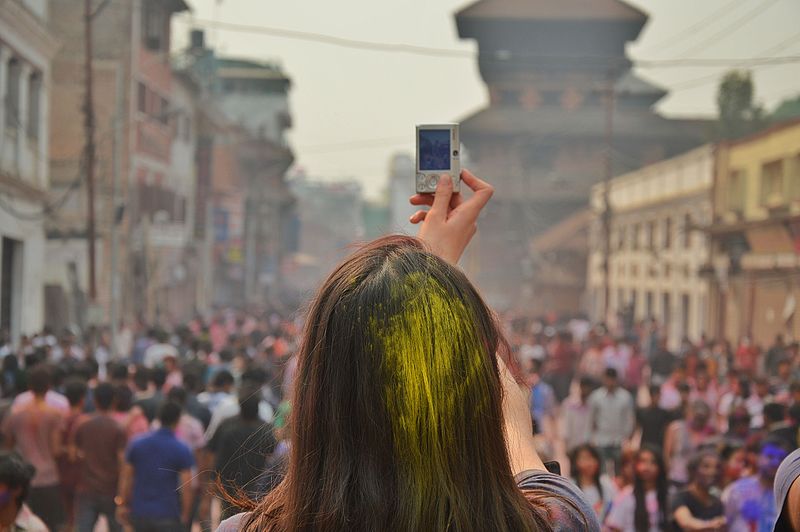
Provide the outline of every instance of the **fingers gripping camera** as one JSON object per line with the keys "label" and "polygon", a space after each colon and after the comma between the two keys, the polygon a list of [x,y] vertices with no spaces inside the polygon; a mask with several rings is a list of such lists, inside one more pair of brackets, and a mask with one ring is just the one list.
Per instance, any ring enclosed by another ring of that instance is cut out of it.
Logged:
{"label": "fingers gripping camera", "polygon": [[416,126],[416,193],[434,193],[438,184],[440,176],[446,174],[450,174],[456,192],[460,191],[460,151],[459,124],[428,124]]}

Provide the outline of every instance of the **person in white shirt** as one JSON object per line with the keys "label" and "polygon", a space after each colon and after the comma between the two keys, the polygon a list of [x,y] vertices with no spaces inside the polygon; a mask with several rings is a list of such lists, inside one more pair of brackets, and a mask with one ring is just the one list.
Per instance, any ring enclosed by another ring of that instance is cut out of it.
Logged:
{"label": "person in white shirt", "polygon": [[[633,398],[629,392],[619,386],[617,371],[613,368],[607,368],[604,377],[604,385],[592,393],[589,398],[590,414],[592,433],[591,442],[597,446],[603,460],[602,467],[607,474],[617,473],[621,456],[622,443],[631,437],[634,427],[635,415]],[[613,471],[608,470],[609,462],[613,462]]]}
{"label": "person in white shirt", "polygon": [[157,343],[147,348],[144,354],[144,365],[148,368],[152,368],[162,364],[166,357],[171,356],[177,359],[178,357],[178,351],[174,346],[168,343],[168,334],[165,332],[160,330],[155,335],[156,341]]}

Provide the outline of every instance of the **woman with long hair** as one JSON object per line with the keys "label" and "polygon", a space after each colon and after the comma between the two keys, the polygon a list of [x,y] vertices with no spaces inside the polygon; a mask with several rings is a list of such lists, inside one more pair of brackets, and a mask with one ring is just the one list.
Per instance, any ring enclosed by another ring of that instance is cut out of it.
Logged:
{"label": "woman with long hair", "polygon": [[668,510],[668,485],[666,472],[660,449],[656,447],[645,445],[636,454],[634,465],[634,480],[633,485],[623,489],[613,503],[605,522],[606,528],[613,532],[663,532],[668,530],[667,514]]}
{"label": "woman with long hair", "polygon": [[703,450],[694,455],[688,463],[688,469],[690,482],[686,490],[676,493],[672,501],[672,517],[675,524],[674,528],[678,532],[688,531],[721,532],[726,529],[726,521],[722,501],[710,491],[719,484],[720,476],[720,459],[718,454],[711,450]]}
{"label": "woman with long hair", "polygon": [[464,170],[461,180],[475,192],[468,200],[453,192],[450,179],[441,179],[434,199],[415,195],[411,203],[432,205],[429,211],[416,213],[411,220],[423,223],[418,239],[400,236],[382,238],[361,248],[337,267],[320,288],[309,309],[299,351],[290,418],[290,451],[286,475],[279,485],[260,501],[238,501],[247,512],[221,523],[220,531],[548,531],[599,530],[599,523],[577,488],[565,479],[547,472],[535,449],[526,392],[511,373],[515,366],[496,320],[471,283],[455,265],[474,232],[477,216],[492,194],[491,187]]}
{"label": "woman with long hair", "polygon": [[571,476],[576,485],[581,489],[585,496],[588,504],[594,509],[599,519],[603,519],[607,510],[616,494],[616,490],[613,481],[607,476],[601,474],[601,458],[597,449],[592,444],[582,444],[571,450],[569,454]]}

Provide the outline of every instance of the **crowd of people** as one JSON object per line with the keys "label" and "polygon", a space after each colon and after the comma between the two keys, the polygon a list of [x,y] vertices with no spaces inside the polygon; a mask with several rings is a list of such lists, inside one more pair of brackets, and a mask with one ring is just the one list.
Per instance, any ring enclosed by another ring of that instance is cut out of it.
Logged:
{"label": "crowd of people", "polygon": [[[236,513],[235,498],[242,488],[251,496],[263,494],[278,481],[288,448],[287,425],[298,323],[275,314],[253,315],[227,311],[206,322],[200,319],[171,331],[155,328],[123,331],[117,340],[118,359],[113,360],[106,330],[84,344],[68,333],[57,338],[48,332],[2,347],[3,443],[35,468],[27,495],[29,520],[38,516],[50,530],[91,530],[103,514],[112,532],[129,523],[137,530],[177,530],[193,521],[210,530],[212,487],[221,486],[222,518]],[[797,446],[800,423],[800,384],[798,346],[778,339],[763,355],[746,341],[735,352],[724,342],[683,343],[677,353],[669,350],[655,322],[643,322],[634,335],[620,337],[576,319],[560,328],[535,320],[507,319],[508,338],[532,389],[531,412],[543,457],[559,458],[605,526],[611,531],[668,530],[770,530],[777,511],[771,490],[778,465]]]}
{"label": "crowd of people", "polygon": [[80,339],[68,331],[58,336],[48,332],[24,338],[16,345],[0,338],[3,445],[9,453],[0,456],[0,485],[14,486],[3,478],[3,461],[11,458],[31,469],[17,519],[27,520],[24,530],[64,530],[93,531],[102,515],[110,532],[129,527],[137,531],[176,531],[198,526],[202,530],[212,530],[212,507],[221,502],[216,521],[237,512],[236,501],[242,493],[255,497],[268,491],[280,478],[289,447],[287,428],[298,324],[273,312],[247,313],[230,310],[171,329],[122,326],[113,351],[108,330],[98,330]]}
{"label": "crowd of people", "polygon": [[[99,331],[80,342],[73,334],[24,336],[16,347],[2,341],[0,383],[3,401],[2,437],[7,453],[0,455],[0,485],[5,466],[28,478],[18,518],[54,530],[92,531],[102,515],[111,532],[129,526],[138,531],[184,530],[194,522],[204,531],[213,527],[211,504],[219,504],[221,520],[238,512],[241,495],[257,499],[278,483],[289,451],[288,420],[300,322],[274,313],[246,313],[229,310],[173,329],[123,327],[113,351],[107,331]],[[582,320],[556,323],[517,317],[505,317],[506,334],[531,391],[530,411],[542,459],[559,461],[608,531],[728,530],[735,531],[770,531],[779,511],[772,495],[777,467],[800,442],[800,357],[797,346],[778,337],[765,353],[746,341],[734,351],[726,342],[684,340],[679,350],[669,350],[657,323],[648,320],[622,336]]]}
{"label": "crowd of people", "polygon": [[727,530],[736,532],[771,531],[780,511],[772,494],[777,469],[783,460],[800,445],[800,357],[797,343],[788,343],[779,335],[766,352],[744,339],[735,350],[726,342],[703,339],[695,344],[684,338],[678,350],[670,350],[658,324],[651,319],[624,333],[611,331],[579,319],[561,322],[509,318],[508,336],[532,387],[531,408],[543,457],[568,456],[569,472],[608,531]]}

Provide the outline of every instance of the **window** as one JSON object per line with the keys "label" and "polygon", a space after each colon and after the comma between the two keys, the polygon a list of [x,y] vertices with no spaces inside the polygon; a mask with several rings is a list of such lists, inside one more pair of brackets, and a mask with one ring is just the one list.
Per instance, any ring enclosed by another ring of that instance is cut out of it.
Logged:
{"label": "window", "polygon": [[656,225],[654,221],[647,222],[647,250],[653,250],[655,246],[655,237]]}
{"label": "window", "polygon": [[646,317],[653,317],[653,294],[651,291],[647,291],[645,295],[645,301]]}
{"label": "window", "polygon": [[155,113],[155,118],[163,124],[166,125],[169,123],[169,104],[167,100],[162,97],[158,97],[157,100],[158,103],[156,112]]}
{"label": "window", "polygon": [[662,322],[666,330],[669,330],[669,326],[671,321],[671,310],[670,293],[663,293],[662,298]]}
{"label": "window", "polygon": [[33,139],[38,139],[40,131],[40,102],[42,86],[42,79],[39,73],[34,72],[30,77],[28,89],[28,116],[27,118],[28,136]]}
{"label": "window", "polygon": [[691,228],[691,217],[688,213],[684,215],[683,222],[683,247],[688,250],[691,246],[691,239],[692,235]]}
{"label": "window", "polygon": [[640,224],[637,223],[633,225],[631,233],[631,244],[630,248],[633,250],[639,250],[640,228]]}
{"label": "window", "polygon": [[760,194],[760,204],[766,208],[778,207],[784,204],[785,200],[783,192],[784,188],[784,172],[782,159],[763,164],[761,171]]}
{"label": "window", "polygon": [[795,201],[800,200],[800,153],[793,158],[792,173],[789,179],[789,185],[788,192],[789,198]]}
{"label": "window", "polygon": [[516,90],[506,89],[501,89],[499,92],[499,103],[505,105],[518,106],[520,102],[520,91]]}
{"label": "window", "polygon": [[617,232],[616,247],[617,250],[621,250],[624,248],[625,240],[625,227],[620,227]]}
{"label": "window", "polygon": [[139,112],[143,113],[147,113],[147,88],[142,82],[138,82],[138,103],[137,108]]}
{"label": "window", "polygon": [[664,220],[664,224],[663,245],[664,249],[670,249],[672,241],[672,220],[669,216]]}
{"label": "window", "polygon": [[151,0],[144,3],[143,24],[143,43],[146,48],[153,51],[165,51],[168,45],[167,38],[167,28],[168,28],[164,6],[159,1]]}
{"label": "window", "polygon": [[683,294],[681,297],[681,338],[688,336],[689,332],[690,314],[690,299],[688,294]]}
{"label": "window", "polygon": [[20,121],[19,112],[20,96],[19,92],[21,71],[21,65],[18,60],[12,59],[9,63],[7,69],[7,81],[5,107],[6,115],[6,127],[16,129],[19,125]]}
{"label": "window", "polygon": [[740,214],[744,212],[746,173],[742,170],[732,170],[729,179],[726,201],[728,211]]}

